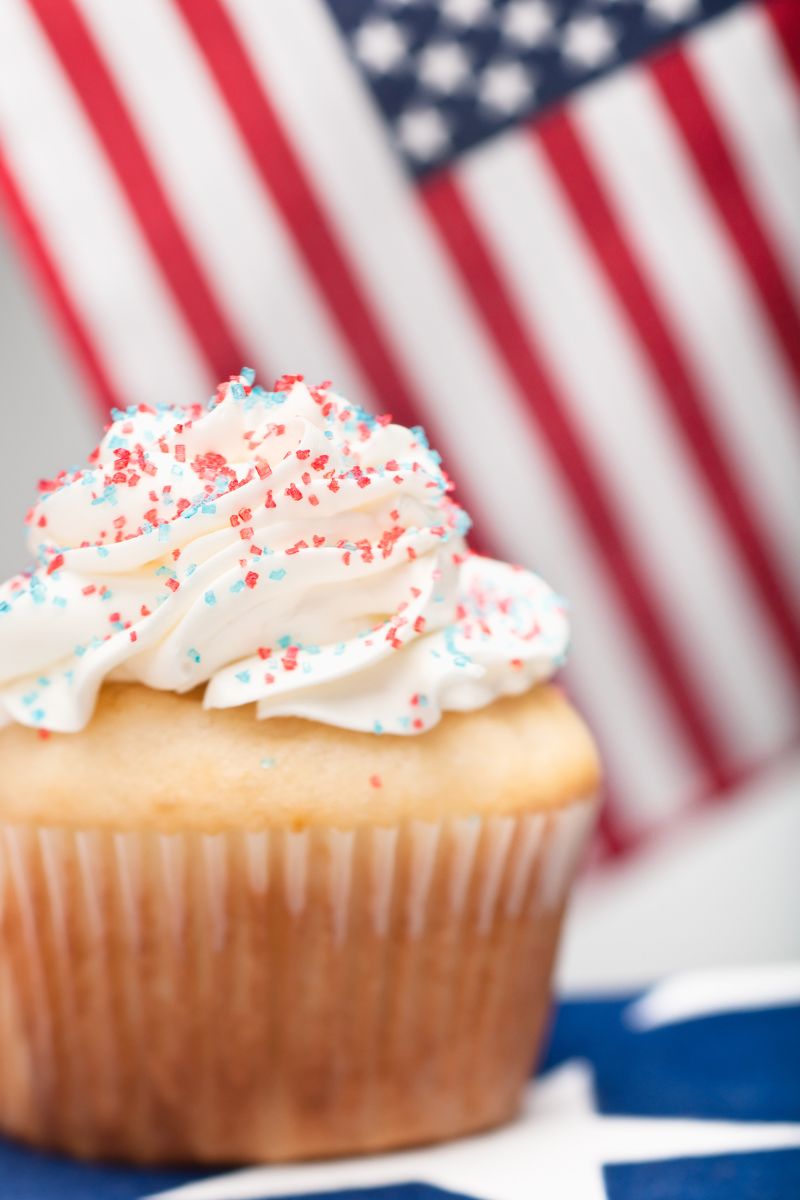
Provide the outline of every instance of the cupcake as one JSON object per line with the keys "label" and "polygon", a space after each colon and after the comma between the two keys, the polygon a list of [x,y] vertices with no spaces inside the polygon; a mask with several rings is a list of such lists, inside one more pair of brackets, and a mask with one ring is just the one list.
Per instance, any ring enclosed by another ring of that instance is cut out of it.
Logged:
{"label": "cupcake", "polygon": [[514,1114],[546,1021],[551,972],[566,895],[593,818],[599,769],[590,735],[560,690],[547,681],[564,659],[569,631],[562,601],[534,573],[472,554],[465,541],[469,523],[423,433],[373,416],[329,391],[286,377],[267,392],[247,369],[221,386],[209,405],[119,411],[87,466],[45,483],[29,518],[35,567],[0,589],[0,1129],[25,1141],[78,1154],[149,1162],[277,1160],[362,1152],[445,1138],[500,1123]]}

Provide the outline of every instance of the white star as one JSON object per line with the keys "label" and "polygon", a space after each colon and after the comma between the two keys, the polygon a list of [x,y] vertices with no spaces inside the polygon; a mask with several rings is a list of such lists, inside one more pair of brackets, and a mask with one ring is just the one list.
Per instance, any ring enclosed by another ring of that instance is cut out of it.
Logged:
{"label": "white star", "polygon": [[430,89],[446,94],[450,94],[458,90],[469,79],[472,65],[471,57],[459,43],[451,41],[442,41],[429,43],[421,52],[418,59],[418,73],[420,81]]}
{"label": "white star", "polygon": [[465,26],[471,26],[477,24],[492,11],[491,0],[442,0],[440,7],[441,16],[447,21],[454,24]]}
{"label": "white star", "polygon": [[653,18],[658,24],[668,24],[677,23],[694,17],[699,11],[699,0],[645,0],[645,6],[648,17]]}
{"label": "white star", "polygon": [[531,1200],[532,1196],[586,1200],[605,1199],[603,1164],[653,1161],[800,1146],[800,1124],[604,1116],[596,1111],[592,1074],[589,1064],[573,1060],[559,1067],[528,1088],[522,1113],[517,1121],[498,1130],[439,1145],[390,1154],[306,1164],[250,1168],[164,1192],[150,1200],[245,1200],[257,1197],[279,1197],[420,1182],[480,1200]]}
{"label": "white star", "polygon": [[450,133],[445,119],[437,109],[432,107],[419,107],[406,110],[397,121],[397,137],[400,144],[413,158],[422,163],[434,161],[446,151],[450,142]]}
{"label": "white star", "polygon": [[563,55],[576,65],[590,69],[600,66],[612,56],[616,48],[616,39],[610,23],[598,15],[577,16],[566,25],[563,32],[562,49]]}
{"label": "white star", "polygon": [[384,18],[376,18],[364,22],[358,29],[353,38],[353,46],[357,57],[373,74],[380,75],[389,73],[398,67],[407,56],[408,44],[405,33],[395,22]]}
{"label": "white star", "polygon": [[535,88],[535,79],[532,71],[517,61],[491,63],[482,73],[478,87],[478,98],[483,105],[503,115],[511,115],[524,109],[531,101]]}
{"label": "white star", "polygon": [[501,29],[504,36],[509,40],[523,47],[530,48],[536,46],[549,39],[554,25],[554,18],[550,6],[543,0],[512,0],[503,12],[501,19]]}

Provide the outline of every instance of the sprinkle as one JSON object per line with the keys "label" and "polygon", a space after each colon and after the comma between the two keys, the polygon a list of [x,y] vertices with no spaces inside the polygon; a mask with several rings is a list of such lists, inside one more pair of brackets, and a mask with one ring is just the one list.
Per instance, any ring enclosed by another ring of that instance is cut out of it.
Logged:
{"label": "sprinkle", "polygon": [[270,769],[274,767],[276,762],[275,758],[263,758],[260,763],[260,766],[265,769]]}
{"label": "sprinkle", "polygon": [[269,578],[274,581],[280,581],[284,578],[286,574],[286,570],[282,568],[279,568],[274,570],[270,571]]}
{"label": "sprinkle", "polygon": [[201,656],[199,652],[193,648],[187,649],[187,655],[194,663],[198,664],[201,660]]}
{"label": "sprinkle", "polygon": [[178,590],[180,586],[179,582],[175,578],[171,578],[166,580],[166,586],[174,592]]}
{"label": "sprinkle", "polygon": [[238,580],[229,589],[231,593],[236,594],[240,592],[244,589],[246,585],[244,580]]}
{"label": "sprinkle", "polygon": [[62,553],[58,553],[53,559],[47,569],[47,575],[51,575],[61,567],[64,563],[64,556]]}
{"label": "sprinkle", "polygon": [[294,500],[297,501],[301,500],[303,495],[293,482],[289,487],[285,489],[285,494]]}
{"label": "sprinkle", "polygon": [[382,780],[380,776],[376,774],[372,774],[369,779],[369,782],[372,787],[377,789],[382,787]]}
{"label": "sprinkle", "polygon": [[239,681],[244,684],[248,684],[251,680],[251,676],[249,670],[246,669],[236,673],[235,678]]}

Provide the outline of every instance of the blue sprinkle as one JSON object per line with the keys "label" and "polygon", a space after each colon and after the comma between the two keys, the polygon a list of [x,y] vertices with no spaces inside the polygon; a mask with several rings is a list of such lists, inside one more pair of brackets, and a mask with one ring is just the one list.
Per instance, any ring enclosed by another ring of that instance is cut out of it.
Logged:
{"label": "blue sprinkle", "polygon": [[235,678],[239,681],[244,684],[250,683],[251,679],[250,670],[243,670],[235,674]]}
{"label": "blue sprinkle", "polygon": [[0,612],[6,612],[11,611],[11,607],[9,603],[5,601],[0,601]]}
{"label": "blue sprinkle", "polygon": [[110,552],[106,546],[98,546],[97,549],[98,555],[102,558],[107,558]]}
{"label": "blue sprinkle", "polygon": [[241,384],[236,382],[231,385],[230,392],[233,398],[237,400],[241,400],[244,399],[246,394]]}
{"label": "blue sprinkle", "polygon": [[212,591],[207,591],[204,596],[204,600],[207,605],[212,606],[216,604],[216,594]]}
{"label": "blue sprinkle", "polygon": [[252,385],[255,380],[256,373],[254,369],[249,367],[242,367],[239,373],[242,378],[244,378],[248,385]]}
{"label": "blue sprinkle", "polygon": [[187,578],[194,574],[197,568],[197,564],[191,563],[187,568],[185,573]]}
{"label": "blue sprinkle", "polygon": [[76,645],[74,648],[74,652],[75,656],[80,658],[84,655],[86,651],[86,647],[82,645]]}
{"label": "blue sprinkle", "polygon": [[238,580],[229,589],[231,593],[238,594],[244,589],[246,585],[244,580]]}
{"label": "blue sprinkle", "polygon": [[373,732],[376,734],[380,734],[384,732],[384,727],[380,721],[376,720],[373,725]]}
{"label": "blue sprinkle", "polygon": [[170,529],[168,524],[163,523],[158,526],[158,538],[159,542],[163,542],[167,540],[169,536]]}
{"label": "blue sprinkle", "polygon": [[263,758],[260,763],[260,766],[265,769],[270,769],[275,766],[276,758]]}
{"label": "blue sprinkle", "polygon": [[215,514],[217,510],[216,506],[213,502],[208,502],[202,504],[201,511],[205,514]]}
{"label": "blue sprinkle", "polygon": [[53,598],[53,604],[58,607],[63,609],[63,608],[67,607],[67,601],[65,597],[61,596],[57,596]]}
{"label": "blue sprinkle", "polygon": [[187,649],[187,656],[191,659],[197,664],[201,661],[201,656],[199,652],[193,648]]}
{"label": "blue sprinkle", "polygon": [[334,436],[333,432],[330,430],[325,430],[324,435],[328,440],[332,440]]}
{"label": "blue sprinkle", "polygon": [[45,716],[45,710],[38,708],[31,713],[32,718],[35,722],[40,723],[44,720]]}
{"label": "blue sprinkle", "polygon": [[286,569],[281,568],[270,571],[269,577],[271,580],[280,581],[284,578],[286,574]]}
{"label": "blue sprinkle", "polygon": [[38,692],[35,691],[22,696],[22,703],[29,707],[38,699]]}
{"label": "blue sprinkle", "polygon": [[292,644],[292,640],[291,635],[285,635],[278,640],[278,644],[282,649],[286,649]]}

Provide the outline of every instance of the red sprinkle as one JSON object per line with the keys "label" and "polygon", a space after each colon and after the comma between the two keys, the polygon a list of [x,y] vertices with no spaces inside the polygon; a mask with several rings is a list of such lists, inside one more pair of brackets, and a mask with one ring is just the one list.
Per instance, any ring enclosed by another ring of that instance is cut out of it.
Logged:
{"label": "red sprinkle", "polygon": [[382,780],[380,776],[374,773],[369,779],[370,785],[374,788],[378,788],[382,787]]}
{"label": "red sprinkle", "polygon": [[47,575],[50,575],[60,568],[64,563],[64,557],[62,553],[58,553],[53,559],[49,565],[47,571]]}
{"label": "red sprinkle", "polygon": [[245,582],[248,588],[253,589],[257,584],[259,577],[258,573],[254,571],[249,571],[245,578]]}

